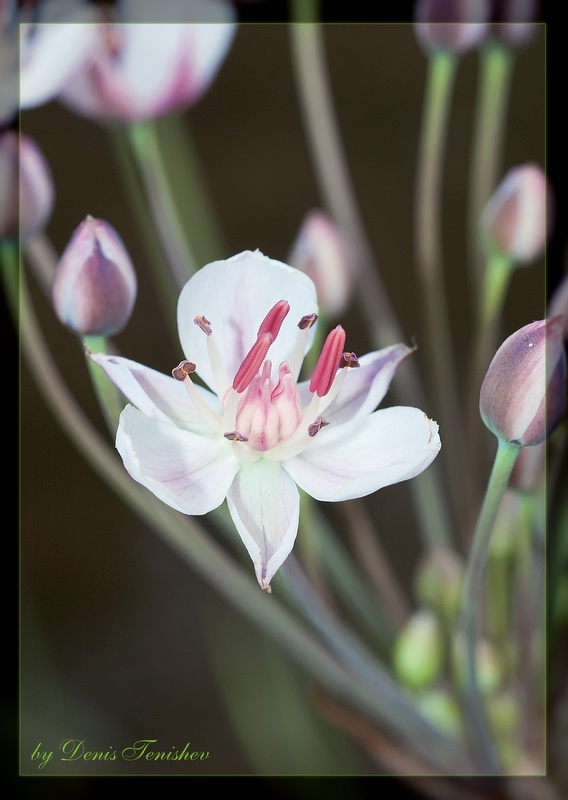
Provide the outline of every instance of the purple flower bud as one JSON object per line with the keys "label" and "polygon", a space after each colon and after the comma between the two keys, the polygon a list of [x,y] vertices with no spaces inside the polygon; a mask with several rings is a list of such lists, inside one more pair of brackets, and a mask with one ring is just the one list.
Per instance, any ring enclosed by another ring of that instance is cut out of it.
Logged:
{"label": "purple flower bud", "polygon": [[442,50],[457,54],[462,53],[479,44],[486,34],[487,30],[487,24],[490,14],[490,8],[488,0],[418,0],[415,12],[415,32],[418,40],[426,52]]}
{"label": "purple flower bud", "polygon": [[52,301],[59,319],[79,335],[112,335],[123,329],[131,315],[137,291],[136,275],[130,258],[119,235],[110,224],[102,220],[87,216],[74,232],[58,264],[52,288]]}
{"label": "purple flower bud", "polygon": [[30,138],[23,136],[19,139],[16,131],[8,130],[0,135],[0,238],[17,237],[20,225],[22,238],[26,238],[43,229],[51,214],[54,200],[54,188],[51,173],[46,160],[37,146]]}
{"label": "purple flower bud", "polygon": [[492,19],[496,24],[491,26],[490,34],[505,44],[514,47],[522,46],[534,38],[539,26],[535,23],[537,0],[492,0]]}
{"label": "purple flower bud", "polygon": [[484,209],[481,220],[482,233],[489,247],[496,249],[516,262],[522,264],[531,262],[541,254],[546,243],[551,225],[551,212],[552,202],[551,191],[545,175],[540,167],[531,163],[510,169]]}
{"label": "purple flower bud", "polygon": [[562,318],[555,317],[551,319],[530,323],[508,337],[495,354],[482,384],[480,396],[480,413],[485,424],[495,435],[508,442],[522,446],[538,445],[551,433],[561,420],[565,406],[566,360],[562,337]]}
{"label": "purple flower bud", "polygon": [[548,316],[551,317],[562,316],[563,334],[564,342],[568,341],[568,274],[560,282],[556,288],[550,299],[548,310]]}
{"label": "purple flower bud", "polygon": [[353,268],[349,250],[345,239],[333,221],[322,211],[312,210],[305,216],[289,256],[288,263],[306,273],[315,284],[321,306],[330,316],[337,316],[344,312],[351,297],[353,286]]}

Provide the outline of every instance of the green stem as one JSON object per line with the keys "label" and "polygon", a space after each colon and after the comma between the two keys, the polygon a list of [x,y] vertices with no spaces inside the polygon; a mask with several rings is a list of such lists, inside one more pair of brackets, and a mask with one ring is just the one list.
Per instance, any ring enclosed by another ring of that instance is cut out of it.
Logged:
{"label": "green stem", "polygon": [[91,360],[89,352],[107,354],[107,342],[104,336],[84,336],[83,341],[86,363],[97,398],[110,433],[114,436],[118,425],[118,421],[125,404],[119,391],[107,376],[100,366]]}
{"label": "green stem", "polygon": [[514,60],[512,50],[495,39],[489,39],[480,51],[480,88],[477,103],[472,154],[470,169],[469,228],[469,261],[471,272],[471,286],[475,298],[479,298],[482,285],[482,273],[483,265],[479,234],[480,217],[497,184],[502,154],[511,78]]}
{"label": "green stem", "polygon": [[169,332],[173,342],[178,342],[178,334],[175,322],[176,316],[177,291],[164,264],[165,256],[160,243],[153,216],[144,200],[144,186],[128,138],[126,129],[121,126],[108,127],[109,141],[128,201],[132,208],[132,215],[142,241],[152,279],[162,306],[165,324],[169,326]]}
{"label": "green stem", "polygon": [[175,115],[169,115],[156,121],[158,138],[162,155],[165,176],[169,184],[173,201],[178,212],[179,224],[186,241],[190,243],[195,262],[198,268],[212,261],[225,257],[226,253],[223,236],[207,186],[206,176],[202,169],[200,154],[196,146],[190,125],[185,118]]}
{"label": "green stem", "polygon": [[477,333],[474,350],[472,355],[468,381],[468,399],[466,423],[467,442],[470,473],[474,476],[480,475],[480,461],[485,454],[482,450],[483,439],[480,435],[479,402],[479,395],[482,383],[495,350],[503,307],[513,268],[513,260],[502,254],[493,251],[488,257],[478,314]]}
{"label": "green stem", "polygon": [[133,123],[126,128],[129,143],[136,160],[146,192],[147,200],[151,209],[162,247],[167,257],[173,280],[178,289],[184,285],[198,266],[193,252],[186,238],[171,189],[164,163],[155,122]]}
{"label": "green stem", "polygon": [[447,305],[447,297],[444,284],[441,236],[441,196],[444,154],[446,145],[450,106],[457,65],[456,55],[446,51],[435,51],[429,59],[427,81],[423,112],[415,196],[416,246],[418,276],[423,293],[429,339],[429,361],[438,409],[438,417],[445,433],[446,446],[443,451],[448,467],[447,474],[456,520],[470,520],[472,502],[469,489],[470,475],[463,467],[468,462],[459,411],[461,406],[452,345],[453,340]]}
{"label": "green stem", "polygon": [[347,669],[369,687],[370,695],[380,697],[388,729],[401,739],[428,765],[434,764],[432,757],[436,753],[434,760],[450,765],[454,775],[463,769],[463,753],[458,742],[446,736],[423,717],[383,666],[359,641],[354,639],[350,633],[326,607],[315,593],[294,555],[291,554],[281,569],[293,598]]}
{"label": "green stem", "polygon": [[[342,143],[327,72],[321,26],[309,23],[289,25],[291,53],[301,112],[320,194],[331,215],[349,238],[355,250],[360,277],[357,282],[359,299],[374,346],[379,347],[406,340],[392,306],[364,228]],[[413,498],[417,506],[421,532],[427,545],[432,546],[451,541],[450,525],[443,497],[438,466],[434,465],[412,481]],[[423,408],[428,406],[415,364],[410,358],[397,375],[396,388],[406,403]]]}
{"label": "green stem", "polygon": [[466,684],[464,700],[466,712],[481,771],[488,774],[499,773],[499,765],[483,714],[482,701],[476,676],[477,611],[482,593],[484,571],[496,516],[520,447],[499,439],[496,456],[474,535],[465,573],[462,600],[461,630],[465,647],[466,661]]}

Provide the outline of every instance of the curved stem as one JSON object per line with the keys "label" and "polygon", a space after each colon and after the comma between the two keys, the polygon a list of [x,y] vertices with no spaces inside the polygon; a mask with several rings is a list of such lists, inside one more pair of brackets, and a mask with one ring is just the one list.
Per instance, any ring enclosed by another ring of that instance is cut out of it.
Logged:
{"label": "curved stem", "polygon": [[163,249],[166,254],[173,278],[177,288],[181,288],[197,268],[195,256],[186,239],[166,172],[155,122],[133,123],[126,128],[129,143],[138,165],[149,203]]}
{"label": "curved stem", "polygon": [[499,439],[497,452],[483,504],[476,527],[464,578],[462,598],[461,630],[463,637],[466,659],[466,684],[464,702],[475,749],[479,758],[480,771],[490,774],[497,774],[500,769],[483,713],[482,701],[476,675],[477,611],[482,594],[484,572],[496,516],[520,447]]}
{"label": "curved stem", "polygon": [[512,49],[493,39],[489,39],[482,48],[480,54],[480,88],[477,103],[472,154],[470,167],[469,228],[469,257],[471,288],[475,298],[479,299],[482,286],[482,277],[483,264],[479,238],[479,223],[482,212],[497,184],[502,154],[511,78],[514,59]]}
{"label": "curved stem", "polygon": [[481,424],[479,414],[479,394],[483,380],[495,351],[502,311],[512,272],[513,264],[509,257],[496,253],[489,256],[485,271],[481,299],[478,312],[477,333],[468,378],[468,385],[466,423],[467,449],[471,473],[476,477],[481,474],[481,468],[485,463],[486,452],[482,448],[484,441],[480,435],[479,428]]}
{"label": "curved stem", "polygon": [[448,466],[447,477],[451,491],[456,521],[471,518],[471,502],[469,488],[470,474],[462,467],[468,463],[459,411],[461,404],[452,344],[452,335],[443,276],[443,263],[441,239],[441,194],[444,156],[446,145],[450,105],[457,64],[455,55],[445,51],[434,51],[429,59],[426,92],[424,104],[415,197],[416,245],[418,276],[423,293],[429,339],[429,360],[439,412],[439,422],[446,434],[445,458]]}

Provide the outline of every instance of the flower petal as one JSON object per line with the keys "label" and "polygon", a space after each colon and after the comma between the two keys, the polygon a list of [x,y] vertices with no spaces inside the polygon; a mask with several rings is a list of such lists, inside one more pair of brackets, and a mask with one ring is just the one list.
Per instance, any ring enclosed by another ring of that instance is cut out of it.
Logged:
{"label": "flower petal", "polygon": [[[210,428],[196,409],[182,383],[167,375],[123,357],[92,353],[90,358],[101,366],[112,382],[116,385],[129,401],[148,417],[158,420],[172,422],[180,427],[199,433],[208,434]],[[197,390],[213,409],[221,411],[216,397],[206,389],[196,386]]]}
{"label": "flower petal", "polygon": [[335,427],[331,425],[321,430],[301,454],[285,462],[283,466],[300,487],[316,499],[326,501],[340,501],[366,496],[385,486],[409,479],[419,474],[433,461],[441,446],[438,434],[438,425],[427,417],[421,410],[409,407],[393,407],[377,411],[367,417]]}
{"label": "flower petal", "polygon": [[[291,309],[284,321],[276,340],[271,346],[267,356],[276,366],[288,359],[298,336],[298,323],[303,316],[318,312],[315,285],[306,275],[280,262],[270,259],[258,251],[246,251],[227,260],[214,262],[202,268],[191,278],[182,291],[178,303],[178,327],[182,348],[187,358],[196,364],[198,374],[212,389],[216,389],[207,353],[206,335],[193,323],[196,316],[204,316],[211,324],[213,335],[223,359],[226,372],[232,380],[245,356],[255,342],[258,329],[265,316],[279,300],[288,300]],[[308,343],[313,339],[315,327],[309,330]]]}
{"label": "flower petal", "polygon": [[89,23],[57,23],[45,24],[22,25],[20,84],[20,103],[23,108],[35,107],[47,102],[56,96],[69,81],[80,73],[92,56],[98,35],[97,26]]}
{"label": "flower petal", "polygon": [[240,465],[233,455],[230,444],[221,436],[205,436],[181,429],[169,423],[147,417],[132,406],[127,406],[121,414],[116,441],[116,446],[131,477],[147,488],[162,501],[173,508],[186,514],[199,515],[211,511],[223,502]]}
{"label": "flower petal", "polygon": [[292,549],[297,533],[299,517],[299,494],[295,484],[279,463],[262,460],[243,465],[228,493],[227,500],[231,516],[254,564],[258,582],[263,589],[270,592],[270,581]]}
{"label": "flower petal", "polygon": [[[374,411],[383,399],[399,365],[413,350],[403,344],[397,344],[365,355],[359,359],[360,367],[350,369],[337,396],[326,410],[325,416],[326,422],[338,424],[367,415]],[[312,398],[308,388],[309,381],[298,384],[301,406],[305,407]]]}

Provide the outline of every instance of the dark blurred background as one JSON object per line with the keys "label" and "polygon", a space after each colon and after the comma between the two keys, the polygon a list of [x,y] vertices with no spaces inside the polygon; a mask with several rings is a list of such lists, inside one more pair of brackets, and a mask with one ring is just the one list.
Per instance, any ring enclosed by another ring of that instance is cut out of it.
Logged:
{"label": "dark blurred background", "polygon": [[[365,775],[380,771],[364,750],[313,711],[305,715],[289,704],[290,720],[301,719],[302,735],[296,738],[274,696],[299,697],[310,708],[311,681],[283,659],[273,643],[250,626],[124,506],[86,464],[54,420],[24,362],[21,373],[21,597],[22,773],[34,773],[29,756],[37,745],[54,751],[64,738],[84,739],[92,750],[119,748],[142,738],[156,738],[163,749],[191,746],[211,753],[210,759],[191,770],[191,774],[244,775]],[[223,234],[225,256],[256,247],[271,257],[285,260],[305,212],[321,205],[302,128],[291,67],[286,24],[242,25],[227,59],[209,93],[184,115]],[[353,24],[326,25],[325,42],[338,118],[365,225],[408,342],[422,340],[425,325],[414,276],[413,229],[413,187],[427,61],[408,24]],[[47,232],[59,253],[85,214],[105,218],[118,229],[139,273],[139,295],[133,319],[115,341],[124,355],[167,373],[182,355],[158,309],[149,262],[121,181],[107,131],[54,103],[21,114],[22,131],[39,141],[53,172],[58,199]],[[465,271],[466,191],[478,62],[474,51],[463,58],[458,71],[446,162],[443,212],[445,269],[458,359],[465,376],[470,344]],[[517,53],[502,171],[529,160],[545,165],[545,28]],[[421,548],[404,485],[384,489],[370,501],[384,543],[404,583],[408,586]],[[30,280],[37,310],[59,366],[86,412],[105,430],[88,379],[79,342],[58,323],[40,289]],[[543,315],[545,284],[543,262],[516,272],[503,318],[506,332]],[[354,305],[345,317],[349,348],[361,354],[371,347]],[[72,775],[109,775],[109,764],[76,763]],[[140,764],[112,763],[114,774],[140,774]],[[260,2],[238,4],[244,21],[262,6]],[[340,785],[345,797],[360,796],[363,787],[345,782]],[[169,763],[167,775],[185,774],[186,766]],[[296,793],[314,792],[310,782],[293,786]],[[50,774],[69,774],[54,758]],[[79,796],[64,781],[61,796]],[[17,790],[33,794],[35,780]],[[161,769],[148,762],[142,775]],[[276,19],[282,4],[269,3]]]}

